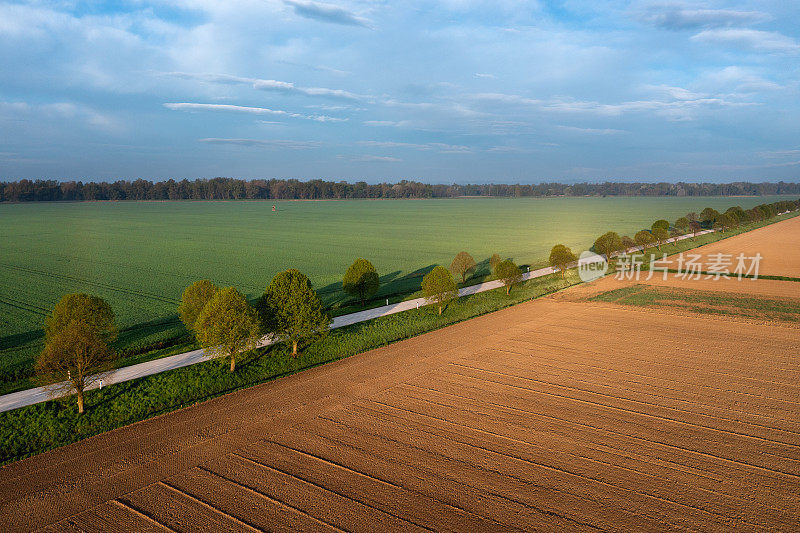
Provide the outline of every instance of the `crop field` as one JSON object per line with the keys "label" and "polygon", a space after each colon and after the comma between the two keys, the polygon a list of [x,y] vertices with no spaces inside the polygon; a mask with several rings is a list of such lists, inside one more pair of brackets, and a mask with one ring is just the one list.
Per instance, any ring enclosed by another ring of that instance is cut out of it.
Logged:
{"label": "crop field", "polygon": [[271,212],[272,202],[181,202],[26,204],[0,206],[0,356],[6,361],[31,357],[25,347],[38,341],[45,315],[63,294],[81,291],[101,296],[112,304],[123,332],[120,345],[144,345],[185,333],[176,319],[176,308],[183,288],[197,279],[208,278],[222,285],[233,285],[251,297],[259,296],[275,272],[294,267],[306,273],[329,305],[342,305],[346,299],[340,289],[340,280],[348,265],[359,256],[371,259],[383,278],[379,297],[417,290],[421,274],[435,264],[448,265],[457,251],[468,250],[481,264],[477,277],[488,274],[487,259],[493,252],[512,258],[520,264],[543,265],[553,244],[561,242],[580,250],[587,248],[602,231],[611,230],[631,234],[661,216],[671,220],[691,210],[699,211],[707,205],[721,210],[735,204],[746,208],[782,197],[702,198],[558,198],[300,202],[278,202],[278,212]]}
{"label": "crop field", "polygon": [[760,264],[759,272],[764,275],[800,278],[800,218],[796,217],[777,226],[760,228],[726,240],[704,246],[692,253],[701,253],[706,256],[713,254],[727,254],[735,256],[741,252],[751,256],[759,253],[763,258]]}
{"label": "crop field", "polygon": [[[794,530],[800,519],[800,386],[800,326],[800,282],[772,280],[684,280],[657,276],[649,281],[621,281],[608,277],[223,396],[3,466],[0,477],[0,519],[11,530],[151,530],[204,531],[270,529],[329,531],[417,530],[696,531]],[[771,225],[756,242],[744,234],[727,239],[728,249],[747,254],[770,249],[770,239],[796,230],[795,219]],[[28,407],[45,421],[58,405]],[[111,388],[101,402],[111,404],[128,390]],[[155,403],[161,395],[154,392],[141,401]]]}
{"label": "crop field", "polygon": [[546,297],[225,396],[5,466],[0,477],[0,517],[9,529],[101,530],[250,531],[254,529],[334,531],[414,530],[493,531],[516,529],[556,531],[793,530],[800,519],[800,447],[799,330],[793,324],[695,314],[674,315],[643,307]]}

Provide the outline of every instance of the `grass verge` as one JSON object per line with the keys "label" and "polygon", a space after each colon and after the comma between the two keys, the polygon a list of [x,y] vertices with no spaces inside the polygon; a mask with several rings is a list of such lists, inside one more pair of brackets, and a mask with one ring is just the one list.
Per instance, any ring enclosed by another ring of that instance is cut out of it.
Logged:
{"label": "grass verge", "polygon": [[707,314],[733,316],[774,321],[796,322],[800,316],[800,299],[788,298],[757,297],[748,295],[722,293],[718,291],[707,291],[637,284],[608,291],[590,298],[589,301],[611,302],[624,305],[655,308],[672,308]]}

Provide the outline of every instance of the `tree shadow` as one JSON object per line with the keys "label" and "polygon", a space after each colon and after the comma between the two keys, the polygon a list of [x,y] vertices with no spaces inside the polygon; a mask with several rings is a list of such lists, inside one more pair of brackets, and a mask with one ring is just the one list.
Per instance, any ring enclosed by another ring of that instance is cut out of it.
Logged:
{"label": "tree shadow", "polygon": [[366,301],[366,306],[362,307],[359,300],[352,297],[343,291],[341,282],[334,282],[316,290],[325,305],[330,309],[339,309],[352,307],[354,312],[366,308],[373,307],[378,303],[415,292],[420,289],[422,278],[437,265],[431,264],[403,275],[401,271],[394,271],[379,277],[380,287],[374,296]]}
{"label": "tree shadow", "polygon": [[166,340],[180,338],[189,335],[189,333],[176,314],[136,324],[120,329],[117,340],[112,344],[115,348],[120,349],[141,346],[143,342],[151,338],[162,334],[169,333],[169,337],[156,342],[162,342]]}
{"label": "tree shadow", "polygon": [[43,329],[40,329],[22,332],[0,337],[0,351],[11,349],[30,344],[36,343],[44,338],[44,333]]}

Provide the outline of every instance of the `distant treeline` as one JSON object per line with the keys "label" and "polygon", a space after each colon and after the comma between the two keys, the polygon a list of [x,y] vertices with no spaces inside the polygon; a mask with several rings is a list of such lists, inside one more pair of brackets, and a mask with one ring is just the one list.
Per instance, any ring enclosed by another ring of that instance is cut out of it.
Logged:
{"label": "distant treeline", "polygon": [[399,198],[444,198],[470,196],[495,197],[594,196],[710,196],[800,194],[800,183],[756,183],[742,182],[718,184],[710,183],[628,183],[616,182],[565,184],[559,183],[521,184],[476,184],[460,185],[430,184],[404,180],[394,184],[389,183],[371,184],[361,181],[354,183],[317,180],[301,181],[296,179],[244,180],[227,178],[151,182],[140,178],[134,181],[96,182],[44,180],[22,180],[14,182],[0,182],[0,202],[58,201],[133,200],[163,200],[304,199]]}

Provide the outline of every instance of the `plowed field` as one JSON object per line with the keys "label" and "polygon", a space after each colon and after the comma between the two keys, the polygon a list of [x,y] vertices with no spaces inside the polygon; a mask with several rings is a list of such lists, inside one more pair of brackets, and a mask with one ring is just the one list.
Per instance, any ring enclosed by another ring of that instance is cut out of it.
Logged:
{"label": "plowed field", "polygon": [[800,331],[790,323],[665,314],[653,309],[547,297],[117,430],[0,469],[0,517],[6,530],[26,530],[47,526],[57,530],[203,531],[304,530],[319,531],[442,530],[461,531],[546,530],[555,531],[794,530],[800,519]]}

